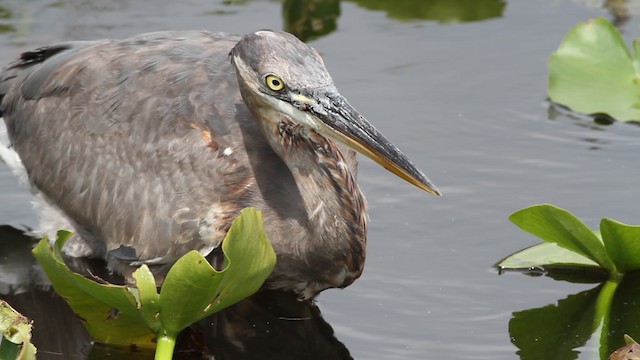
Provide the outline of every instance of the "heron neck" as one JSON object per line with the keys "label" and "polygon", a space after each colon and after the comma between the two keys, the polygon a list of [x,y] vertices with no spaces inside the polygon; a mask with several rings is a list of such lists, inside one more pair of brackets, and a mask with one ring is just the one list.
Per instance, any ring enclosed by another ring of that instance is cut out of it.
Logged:
{"label": "heron neck", "polygon": [[309,237],[320,240],[311,245],[321,247],[324,251],[333,251],[344,256],[349,269],[345,279],[345,287],[360,275],[364,262],[367,220],[366,202],[353,173],[340,150],[334,142],[283,117],[276,122],[258,121],[265,137],[273,149],[289,168],[299,189],[307,213]]}

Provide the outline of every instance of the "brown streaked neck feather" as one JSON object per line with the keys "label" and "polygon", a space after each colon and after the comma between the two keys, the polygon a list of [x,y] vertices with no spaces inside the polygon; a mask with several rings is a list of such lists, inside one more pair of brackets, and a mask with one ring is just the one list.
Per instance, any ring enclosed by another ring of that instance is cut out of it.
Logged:
{"label": "brown streaked neck feather", "polygon": [[[342,287],[349,285],[360,276],[364,266],[366,239],[367,217],[366,201],[355,179],[355,169],[352,169],[339,148],[334,142],[299,124],[294,123],[285,115],[277,114],[278,121],[258,121],[264,135],[274,150],[289,167],[300,190],[307,213],[309,236],[313,243],[306,244],[311,255],[319,251],[332,255],[334,261],[341,261],[345,263],[345,271],[341,274],[325,274],[335,277],[335,286]],[[319,262],[316,269],[326,268]],[[311,265],[315,259],[307,259]]]}

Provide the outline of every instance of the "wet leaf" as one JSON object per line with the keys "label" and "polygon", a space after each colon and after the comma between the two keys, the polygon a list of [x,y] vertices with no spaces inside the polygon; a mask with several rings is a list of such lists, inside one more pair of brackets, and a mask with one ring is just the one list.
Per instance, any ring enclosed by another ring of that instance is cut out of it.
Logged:
{"label": "wet leaf", "polygon": [[5,360],[35,360],[36,348],[31,342],[31,330],[32,326],[31,321],[19,313],[3,300],[0,300],[0,359]]}
{"label": "wet leaf", "polygon": [[604,218],[600,224],[600,229],[606,250],[609,255],[615,264],[619,272],[627,272],[640,270],[640,226],[627,225],[614,220]]}
{"label": "wet leaf", "polygon": [[153,275],[146,265],[142,265],[140,268],[133,272],[132,276],[135,280],[136,288],[128,288],[128,289],[136,299],[138,308],[142,317],[149,328],[152,332],[157,333],[163,328],[159,318],[160,307],[159,302],[159,295],[157,291],[155,280]]}
{"label": "wet leaf", "polygon": [[540,243],[519,251],[513,254],[508,256],[496,265],[499,269],[527,269],[539,267],[554,266],[579,267],[600,267],[597,263],[586,257],[570,250],[561,247],[554,243]]}
{"label": "wet leaf", "polygon": [[154,278],[147,267],[143,266],[133,274],[137,288],[98,283],[70,271],[62,260],[61,249],[69,233],[61,231],[52,250],[49,246],[48,239],[43,239],[34,250],[34,254],[49,277],[56,291],[65,298],[74,311],[83,319],[92,336],[98,342],[121,345],[156,346],[159,354],[161,346],[170,357],[178,332],[191,324],[244,298],[258,290],[273,269],[276,259],[271,245],[264,232],[261,214],[253,208],[246,208],[233,223],[222,245],[226,257],[225,268],[218,272],[196,251],[189,252],[175,263],[167,275],[159,295],[156,290]]}
{"label": "wet leaf", "polygon": [[555,102],[566,106],[576,111],[588,114],[605,113],[620,121],[640,120],[640,54],[638,50],[639,44],[636,40],[633,45],[633,53],[630,52],[618,30],[604,18],[597,18],[578,25],[568,33],[556,52],[550,57],[548,91],[550,99]]}
{"label": "wet leaf", "polygon": [[[223,309],[254,293],[259,289],[273,269],[276,261],[275,254],[265,233],[261,214],[251,207],[243,210],[241,216],[235,219],[223,243],[222,248],[225,255],[225,268],[220,272],[214,270],[198,252],[191,252],[180,259],[168,273],[160,293],[160,314],[163,325],[168,331],[179,331],[194,322]],[[184,296],[193,293],[199,296]]]}
{"label": "wet leaf", "polygon": [[64,231],[60,231],[52,250],[49,245],[49,241],[46,237],[40,241],[33,251],[34,255],[47,274],[56,292],[66,300],[75,313],[79,315],[88,329],[92,337],[99,342],[121,345],[135,344],[139,346],[155,347],[155,335],[145,321],[137,306],[137,302],[135,298],[126,286],[101,284],[70,271],[63,261],[61,248],[71,233]]}
{"label": "wet leaf", "polygon": [[613,273],[617,272],[615,266],[611,259],[608,255],[602,240],[589,228],[585,224],[572,214],[565,210],[549,204],[543,204],[541,205],[535,205],[518,211],[511,215],[509,219],[515,224],[525,231],[530,233],[549,243],[555,243],[559,246],[589,259]]}

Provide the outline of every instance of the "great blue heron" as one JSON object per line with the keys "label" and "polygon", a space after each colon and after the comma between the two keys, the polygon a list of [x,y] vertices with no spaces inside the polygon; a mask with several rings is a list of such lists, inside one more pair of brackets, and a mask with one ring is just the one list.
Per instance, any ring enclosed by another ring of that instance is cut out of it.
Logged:
{"label": "great blue heron", "polygon": [[225,34],[192,31],[147,33],[127,39],[64,43],[24,53],[0,74],[0,107],[8,136],[0,154],[19,173],[24,173],[44,206],[42,225],[44,232],[67,226],[76,233],[63,250],[72,257],[105,257],[112,268],[121,272],[144,263],[158,267],[166,266],[193,248],[206,255],[218,248],[232,221],[243,207],[254,206],[263,212],[266,231],[277,255],[277,264],[267,286],[296,291],[302,299],[311,298],[324,289],[347,286],[362,274],[365,255],[367,215],[365,199],[356,182],[357,163],[354,149],[366,155],[395,174],[429,193],[440,195],[437,189],[397,148],[388,141],[339,94],[318,53],[287,32],[260,31],[241,37]]}

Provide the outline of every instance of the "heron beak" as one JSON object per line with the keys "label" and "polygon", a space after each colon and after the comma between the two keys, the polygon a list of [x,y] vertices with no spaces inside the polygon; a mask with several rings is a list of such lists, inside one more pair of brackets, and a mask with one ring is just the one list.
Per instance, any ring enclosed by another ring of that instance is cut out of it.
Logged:
{"label": "heron beak", "polygon": [[316,90],[306,96],[301,94],[292,95],[292,100],[295,105],[308,111],[317,119],[316,129],[324,135],[334,139],[370,158],[394,174],[423,190],[435,195],[442,195],[439,191],[421,171],[417,169],[405,155],[394,145],[390,142],[372,125],[351,106],[343,96],[338,93],[334,86]]}

